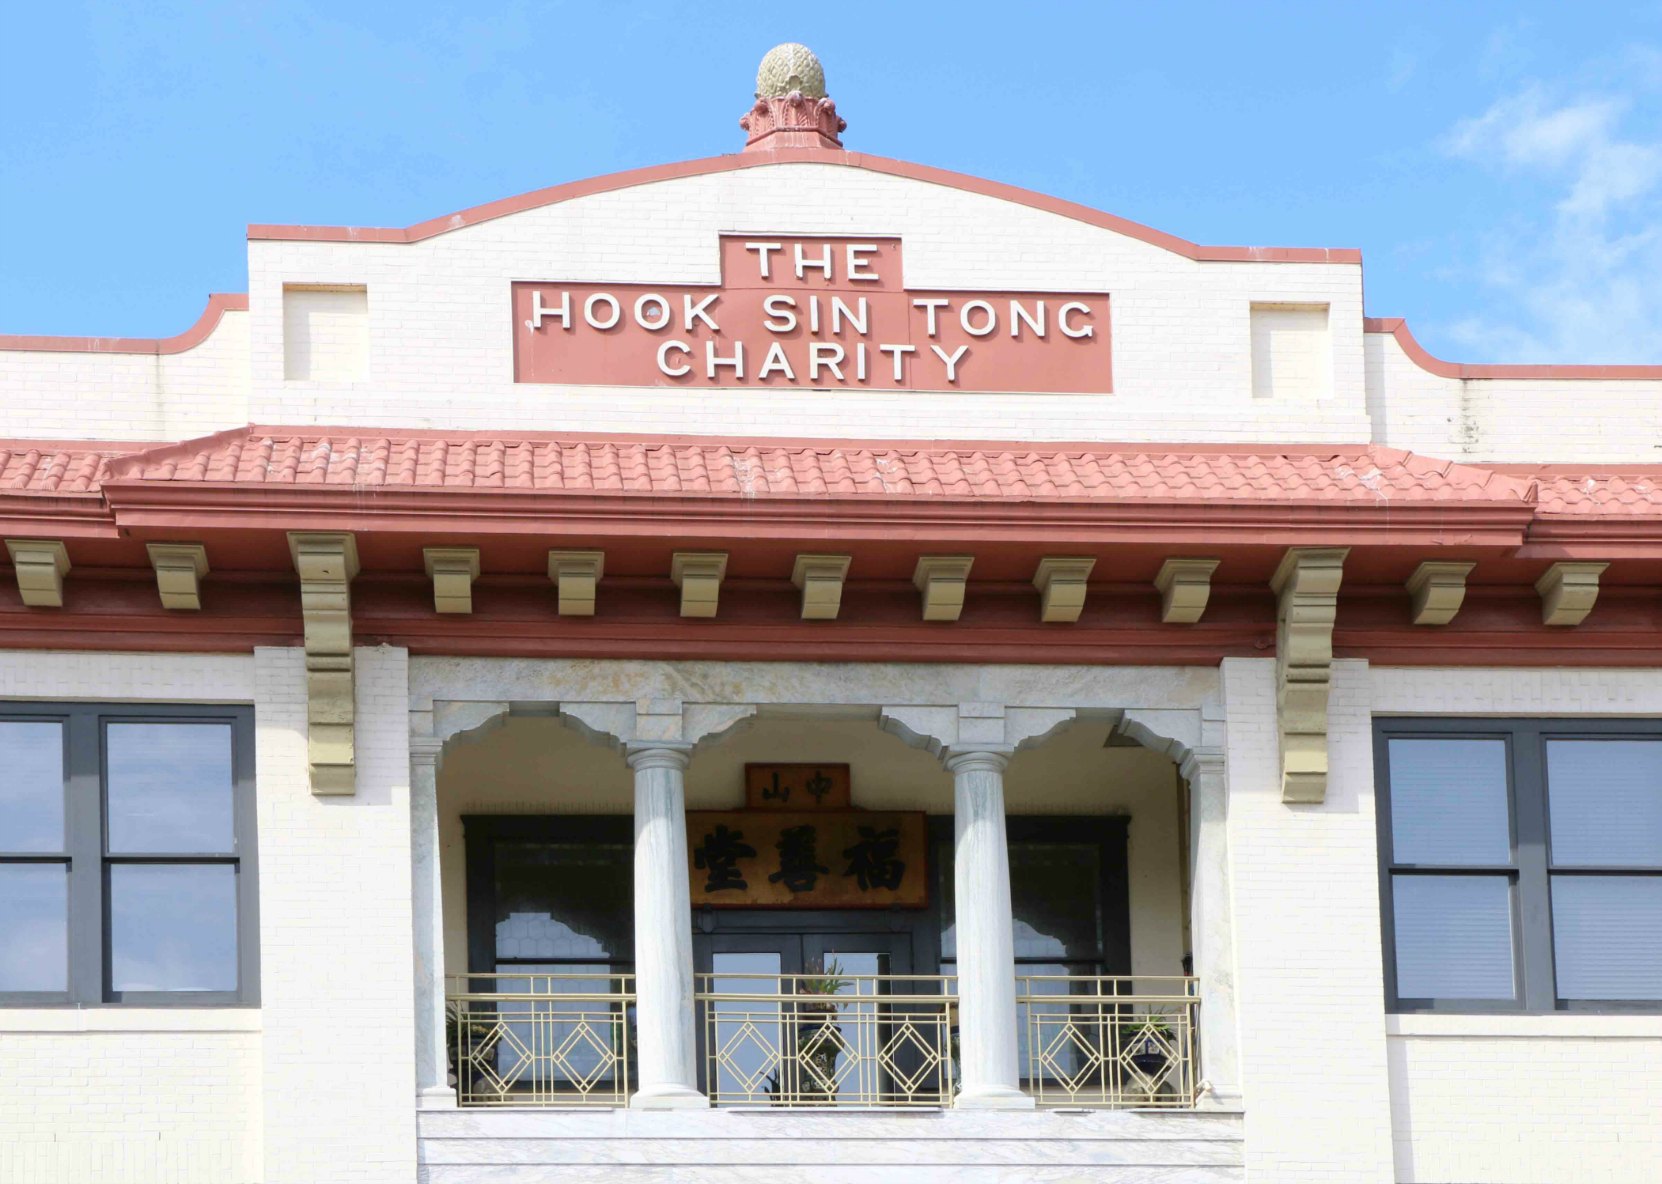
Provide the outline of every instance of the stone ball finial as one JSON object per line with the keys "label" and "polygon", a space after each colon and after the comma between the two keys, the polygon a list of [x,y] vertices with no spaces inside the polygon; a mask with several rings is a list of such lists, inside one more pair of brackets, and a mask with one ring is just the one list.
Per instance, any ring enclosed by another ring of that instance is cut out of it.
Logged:
{"label": "stone ball finial", "polygon": [[783,98],[795,92],[810,100],[824,98],[827,94],[823,68],[817,56],[804,45],[797,43],[783,43],[769,50],[762,60],[758,69],[756,95],[758,99]]}

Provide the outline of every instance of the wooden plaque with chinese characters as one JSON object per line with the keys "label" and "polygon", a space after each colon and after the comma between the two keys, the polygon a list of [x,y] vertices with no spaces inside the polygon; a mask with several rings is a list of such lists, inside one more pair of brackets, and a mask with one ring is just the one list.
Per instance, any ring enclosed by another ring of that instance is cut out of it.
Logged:
{"label": "wooden plaque with chinese characters", "polygon": [[851,808],[850,767],[846,764],[749,764],[745,765],[746,807],[753,810],[847,810]]}
{"label": "wooden plaque with chinese characters", "polygon": [[924,907],[928,901],[927,826],[925,814],[852,810],[768,810],[687,812],[691,903],[696,907],[795,908],[839,909],[860,908]]}

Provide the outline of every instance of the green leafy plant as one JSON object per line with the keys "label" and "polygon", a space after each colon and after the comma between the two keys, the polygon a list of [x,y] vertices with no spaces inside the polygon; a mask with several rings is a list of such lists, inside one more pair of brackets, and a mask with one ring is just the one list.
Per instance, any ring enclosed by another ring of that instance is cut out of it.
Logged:
{"label": "green leafy plant", "polygon": [[837,996],[849,985],[849,980],[843,977],[844,972],[838,961],[833,958],[822,966],[797,980],[797,993],[805,995],[826,996]]}

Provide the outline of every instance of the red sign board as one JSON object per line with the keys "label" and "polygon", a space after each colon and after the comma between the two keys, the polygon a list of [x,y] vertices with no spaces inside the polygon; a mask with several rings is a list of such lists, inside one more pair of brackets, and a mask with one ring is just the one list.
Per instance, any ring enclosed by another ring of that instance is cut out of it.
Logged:
{"label": "red sign board", "polygon": [[727,235],[720,237],[722,284],[688,285],[513,283],[516,382],[580,385],[1108,393],[1111,389],[1108,295],[1100,293],[915,290],[905,287],[900,239]]}

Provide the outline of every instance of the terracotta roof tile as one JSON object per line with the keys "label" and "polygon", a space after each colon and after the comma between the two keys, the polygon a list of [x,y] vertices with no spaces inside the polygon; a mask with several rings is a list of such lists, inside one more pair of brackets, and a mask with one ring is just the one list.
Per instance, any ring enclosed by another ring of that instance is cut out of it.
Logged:
{"label": "terracotta roof tile", "polygon": [[1590,517],[1647,517],[1662,516],[1662,472],[1636,472],[1623,473],[1600,472],[1575,474],[1555,472],[1538,474],[1535,479],[1538,493],[1539,511],[1544,514]]}
{"label": "terracotta roof tile", "polygon": [[916,444],[790,443],[492,436],[468,433],[369,434],[321,430],[251,428],[133,453],[108,464],[80,462],[78,489],[93,489],[101,479],[388,488],[502,489],[611,495],[828,498],[835,497],[993,499],[1314,502],[1529,502],[1532,480],[1381,447],[1189,450],[1153,446],[1012,448]]}
{"label": "terracotta roof tile", "polygon": [[44,442],[38,443],[9,441],[0,443],[0,493],[48,495],[83,494],[96,493],[106,475],[109,461],[116,453],[89,447],[60,447]]}

